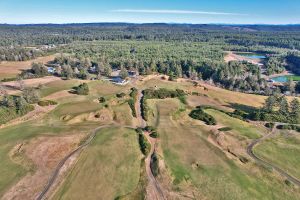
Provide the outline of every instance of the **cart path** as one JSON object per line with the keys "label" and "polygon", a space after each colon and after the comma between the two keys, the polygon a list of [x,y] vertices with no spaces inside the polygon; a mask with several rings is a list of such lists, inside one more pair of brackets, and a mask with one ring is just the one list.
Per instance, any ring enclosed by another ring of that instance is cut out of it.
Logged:
{"label": "cart path", "polygon": [[274,136],[276,133],[276,126],[282,124],[276,123],[273,129],[270,133],[266,135],[261,138],[255,140],[248,145],[247,150],[247,154],[254,160],[258,163],[271,167],[281,175],[291,182],[299,187],[300,187],[300,180],[292,176],[287,172],[273,164],[260,158],[256,155],[255,154],[253,150],[255,146],[262,142],[263,141]]}
{"label": "cart path", "polygon": [[60,172],[63,167],[68,160],[74,155],[86,147],[92,142],[96,135],[98,131],[104,128],[107,128],[113,126],[111,125],[105,125],[101,126],[92,131],[88,138],[85,142],[70,153],[63,159],[61,160],[53,172],[49,179],[47,184],[46,185],[43,190],[36,199],[37,200],[41,200],[45,198],[47,193],[54,184],[59,175]]}

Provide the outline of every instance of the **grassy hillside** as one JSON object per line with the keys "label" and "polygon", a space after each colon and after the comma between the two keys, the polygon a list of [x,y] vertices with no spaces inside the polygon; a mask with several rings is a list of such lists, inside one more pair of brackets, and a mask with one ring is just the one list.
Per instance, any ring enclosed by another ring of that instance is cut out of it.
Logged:
{"label": "grassy hillside", "polygon": [[92,143],[81,155],[76,165],[68,177],[63,185],[53,199],[112,199],[129,193],[137,187],[139,180],[141,161],[141,155],[137,141],[137,135],[134,130],[119,128],[108,128],[99,131],[95,139]]}
{"label": "grassy hillside", "polygon": [[300,173],[299,169],[300,163],[300,136],[296,133],[288,133],[288,131],[282,131],[279,135],[273,138],[268,139],[260,144],[256,147],[255,146],[254,152],[260,157],[275,164],[279,167],[285,170],[295,177],[300,178]]}
{"label": "grassy hillside", "polygon": [[[211,132],[203,125],[199,125],[194,121],[186,117],[187,113],[184,111],[179,112],[179,102],[171,100],[156,101],[157,111],[159,117],[158,124],[158,131],[161,136],[161,144],[160,146],[167,169],[172,176],[173,182],[173,188],[184,193],[194,193],[196,199],[206,198],[211,199],[297,199],[300,191],[290,188],[268,171],[251,163],[242,166],[227,157],[223,152],[208,141],[208,136]],[[250,127],[244,126],[245,131],[252,131]],[[239,128],[237,128],[235,133],[239,133]],[[240,133],[242,135],[245,133]]]}

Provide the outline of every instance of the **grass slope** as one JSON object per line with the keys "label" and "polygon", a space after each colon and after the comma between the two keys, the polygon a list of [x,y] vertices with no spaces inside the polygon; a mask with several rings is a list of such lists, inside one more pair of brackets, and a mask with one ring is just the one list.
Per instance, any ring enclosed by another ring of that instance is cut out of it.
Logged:
{"label": "grass slope", "polygon": [[53,199],[112,199],[129,193],[135,190],[139,181],[141,161],[141,155],[137,141],[137,135],[134,130],[122,128],[108,128],[99,131],[96,137],[92,143],[80,156],[79,160],[74,168],[61,188]]}
{"label": "grass slope", "polygon": [[296,134],[290,134],[289,135],[287,131],[282,131],[281,134],[273,138],[268,139],[259,144],[254,150],[255,153],[262,158],[271,162],[275,164],[279,167],[285,170],[292,175],[298,178],[299,180],[300,176],[300,172],[299,168],[300,164],[300,135]]}
{"label": "grass slope", "polygon": [[300,191],[290,188],[274,177],[272,173],[262,168],[256,166],[242,167],[226,157],[224,153],[206,140],[210,132],[204,126],[198,125],[193,121],[186,117],[187,113],[182,112],[181,117],[175,116],[178,115],[179,102],[174,100],[156,101],[159,115],[158,131],[161,136],[161,146],[165,162],[173,178],[173,187],[178,191],[191,192],[192,190],[197,199],[244,199],[297,199]]}

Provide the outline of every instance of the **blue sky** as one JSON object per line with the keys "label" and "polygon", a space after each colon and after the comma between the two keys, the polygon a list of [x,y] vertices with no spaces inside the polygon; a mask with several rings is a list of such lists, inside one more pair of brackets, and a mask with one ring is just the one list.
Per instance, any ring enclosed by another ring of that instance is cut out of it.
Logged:
{"label": "blue sky", "polygon": [[26,23],[74,23],[97,22],[122,22],[145,23],[159,22],[176,23],[219,23],[242,24],[300,24],[300,0],[147,0],[74,0],[0,0],[0,23],[15,23],[19,24]]}

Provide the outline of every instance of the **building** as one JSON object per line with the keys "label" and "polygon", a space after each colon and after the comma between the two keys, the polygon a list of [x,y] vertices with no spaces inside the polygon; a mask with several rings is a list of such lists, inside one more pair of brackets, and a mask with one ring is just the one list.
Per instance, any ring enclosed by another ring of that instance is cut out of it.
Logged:
{"label": "building", "polygon": [[113,84],[122,85],[126,85],[129,81],[126,80],[121,78],[122,77],[112,77],[111,82],[115,83]]}
{"label": "building", "polygon": [[53,74],[57,71],[56,70],[54,67],[47,67],[47,69],[48,73]]}

